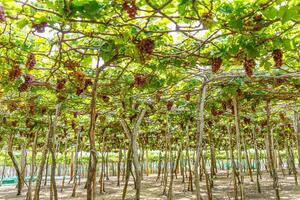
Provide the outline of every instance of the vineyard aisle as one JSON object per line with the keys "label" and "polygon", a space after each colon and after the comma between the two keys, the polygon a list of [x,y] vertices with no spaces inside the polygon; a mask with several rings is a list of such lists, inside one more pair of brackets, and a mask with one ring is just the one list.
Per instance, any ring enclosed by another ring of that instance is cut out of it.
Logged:
{"label": "vineyard aisle", "polygon": [[0,0],[0,199],[31,200],[47,199],[128,200],[203,200],[225,199],[244,200],[300,200],[300,8],[300,3],[295,0],[155,0]]}

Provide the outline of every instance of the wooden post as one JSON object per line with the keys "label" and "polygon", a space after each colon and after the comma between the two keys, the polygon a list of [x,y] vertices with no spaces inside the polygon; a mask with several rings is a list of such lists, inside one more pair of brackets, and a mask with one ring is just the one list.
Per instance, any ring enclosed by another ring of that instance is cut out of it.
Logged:
{"label": "wooden post", "polygon": [[238,160],[238,168],[240,179],[239,184],[240,190],[241,200],[244,200],[245,198],[244,185],[244,175],[242,169],[243,168],[242,159],[241,141],[240,124],[240,120],[239,107],[238,100],[236,96],[234,96],[233,99],[234,112],[235,122],[236,136],[237,142]]}
{"label": "wooden post", "polygon": [[[273,187],[275,191],[275,194],[276,200],[280,200],[279,191],[278,178],[277,173],[274,166],[274,161],[272,151],[270,147],[269,150],[270,166],[270,170],[272,173],[273,183]],[[271,109],[270,100],[267,100],[266,104],[267,120],[267,132],[268,146],[271,147],[271,141],[272,143],[271,134],[271,128],[270,123],[271,113]]]}
{"label": "wooden post", "polygon": [[300,132],[299,117],[298,111],[294,111],[294,119],[293,117],[294,124],[294,128],[297,141],[296,139],[296,141],[298,153],[298,166],[300,169]]}
{"label": "wooden post", "polygon": [[198,99],[197,106],[197,140],[196,153],[196,157],[194,165],[195,181],[196,198],[197,200],[201,200],[202,198],[200,192],[200,181],[198,167],[199,167],[199,163],[202,152],[202,144],[204,132],[204,106],[206,94],[206,89],[207,83],[204,81],[201,88],[201,92]]}

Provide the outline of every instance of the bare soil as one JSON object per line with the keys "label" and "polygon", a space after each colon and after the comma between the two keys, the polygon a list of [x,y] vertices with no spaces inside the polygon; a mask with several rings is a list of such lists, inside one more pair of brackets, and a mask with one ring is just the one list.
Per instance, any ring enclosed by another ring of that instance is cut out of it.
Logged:
{"label": "bare soil", "polygon": [[[260,195],[257,191],[256,182],[251,182],[249,177],[245,177],[245,183],[246,199],[255,200],[265,200],[274,199],[274,192],[272,188],[272,180],[266,172],[260,181],[262,193]],[[161,181],[155,182],[156,178],[156,175],[152,175],[148,176],[144,176],[144,180],[142,182],[142,186],[141,199],[148,200],[163,200],[168,198],[162,195],[163,187]],[[225,173],[220,173],[214,180],[213,199],[219,200],[228,199],[233,199],[233,182],[228,178],[227,178]],[[289,175],[284,177],[282,176],[279,177],[280,185],[280,195],[282,200],[300,200],[300,186],[295,186],[294,177]],[[97,200],[120,200],[121,198],[124,182],[122,182],[120,187],[116,187],[117,177],[111,177],[105,181],[105,193],[103,194],[98,193]],[[173,192],[175,200],[191,200],[196,198],[193,192],[187,190],[187,183],[183,184],[182,179],[179,175],[178,179],[174,179]],[[84,181],[79,185],[77,191],[77,195],[75,198],[71,198],[72,184],[68,184],[66,180],[64,191],[61,193],[61,181],[57,181],[58,193],[59,199],[74,199],[72,200],[86,199],[86,191],[84,188]],[[16,185],[2,185],[0,188],[0,199],[22,200],[26,198],[27,189],[25,185],[22,195],[16,196]],[[129,183],[126,199],[133,200],[135,193],[133,180],[131,179]],[[46,187],[42,187],[40,194],[40,199],[50,199],[49,194],[49,183]],[[206,192],[205,181],[201,181],[201,192],[204,199],[207,199]],[[99,189],[98,185],[97,189]]]}

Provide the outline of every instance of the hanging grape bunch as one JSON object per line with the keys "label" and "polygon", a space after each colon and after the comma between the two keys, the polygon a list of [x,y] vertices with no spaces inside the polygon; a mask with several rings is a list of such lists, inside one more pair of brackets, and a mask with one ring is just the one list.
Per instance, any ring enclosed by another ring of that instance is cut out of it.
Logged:
{"label": "hanging grape bunch", "polygon": [[255,60],[253,59],[248,59],[246,57],[243,63],[243,66],[246,74],[248,77],[252,77],[253,73],[253,70],[255,66]]}
{"label": "hanging grape bunch", "polygon": [[72,129],[74,130],[76,128],[76,124],[74,120],[72,120],[71,125]]}
{"label": "hanging grape bunch", "polygon": [[78,83],[78,86],[76,88],[76,93],[79,97],[84,91],[85,90],[86,90],[88,86],[92,85],[92,83],[91,79],[86,78],[86,75],[82,72],[76,71],[78,72],[73,72],[72,75],[73,76],[75,77]]}
{"label": "hanging grape bunch", "polygon": [[27,58],[26,67],[30,70],[32,70],[36,64],[36,62],[35,55],[33,53],[29,53]]}
{"label": "hanging grape bunch", "polygon": [[92,84],[92,80],[88,78],[89,79],[85,79],[84,82],[84,90],[86,90],[88,86],[91,86]]}
{"label": "hanging grape bunch", "polygon": [[73,117],[76,118],[77,118],[79,113],[77,112],[79,111],[74,111],[73,113]]}
{"label": "hanging grape bunch", "polygon": [[19,93],[20,92],[24,92],[28,90],[27,89],[29,88],[29,85],[25,83],[22,83],[18,88]]}
{"label": "hanging grape bunch", "polygon": [[281,120],[284,121],[285,121],[285,117],[284,113],[280,112],[279,115]]}
{"label": "hanging grape bunch", "polygon": [[101,95],[102,100],[106,103],[109,102],[110,98],[106,95]]}
{"label": "hanging grape bunch", "polygon": [[122,5],[123,9],[127,12],[130,18],[135,19],[135,17],[137,13],[137,8],[135,4],[135,0],[126,0]]}
{"label": "hanging grape bunch", "polygon": [[76,95],[79,96],[83,93],[84,90],[82,88],[78,87],[76,89]]}
{"label": "hanging grape bunch", "polygon": [[72,60],[68,59],[70,60],[66,60],[64,63],[64,67],[70,70],[74,70],[79,67],[80,67],[80,63],[76,61]]}
{"label": "hanging grape bunch", "polygon": [[239,97],[243,96],[243,93],[241,89],[239,87],[236,91],[238,97]]}
{"label": "hanging grape bunch", "polygon": [[35,104],[32,100],[30,103],[29,101],[28,108],[29,110],[28,111],[29,115],[32,115],[30,116],[34,115],[35,111]]}
{"label": "hanging grape bunch", "polygon": [[34,82],[35,79],[34,76],[30,75],[31,74],[27,74],[24,76],[25,82],[26,83],[30,85]]}
{"label": "hanging grape bunch", "polygon": [[153,52],[154,46],[154,41],[152,39],[148,38],[144,39],[142,39],[138,44],[138,48],[140,52],[140,53],[145,54],[149,54],[150,56]]}
{"label": "hanging grape bunch", "polygon": [[275,84],[277,86],[279,86],[285,83],[286,79],[284,78],[274,78]]}
{"label": "hanging grape bunch", "polygon": [[57,98],[58,102],[62,102],[66,100],[68,98],[64,95],[66,94],[61,94],[60,92],[57,96]]}
{"label": "hanging grape bunch", "polygon": [[251,119],[247,117],[246,117],[244,118],[243,119],[244,123],[249,125],[251,123]]}
{"label": "hanging grape bunch", "polygon": [[162,93],[163,92],[159,90],[159,91],[156,92],[155,97],[158,103],[161,99]]}
{"label": "hanging grape bunch", "polygon": [[46,22],[42,22],[38,24],[33,23],[32,26],[33,29],[34,27],[34,31],[32,32],[44,33],[45,31],[45,27],[47,27],[48,23]]}
{"label": "hanging grape bunch", "polygon": [[5,12],[3,7],[1,5],[0,8],[0,23],[2,23],[6,21]]}
{"label": "hanging grape bunch", "polygon": [[214,73],[218,72],[222,64],[222,59],[220,58],[214,58],[211,60],[212,64],[212,72]]}
{"label": "hanging grape bunch", "polygon": [[77,71],[78,72],[73,72],[72,74],[80,84],[80,85],[84,85],[84,82],[86,78],[86,76],[83,72]]}
{"label": "hanging grape bunch", "polygon": [[280,68],[282,66],[283,62],[282,57],[283,59],[283,52],[279,49],[275,49],[272,54],[275,64],[276,69],[277,68]]}
{"label": "hanging grape bunch", "polygon": [[12,67],[12,68],[9,72],[9,79],[12,81],[14,81],[22,75],[22,70],[20,68],[19,64],[17,64],[15,63]]}
{"label": "hanging grape bunch", "polygon": [[18,121],[13,120],[12,122],[11,120],[11,125],[12,127],[16,127],[18,125],[17,122]]}
{"label": "hanging grape bunch", "polygon": [[34,125],[34,124],[31,118],[27,118],[25,122],[25,126],[28,128],[32,128]]}
{"label": "hanging grape bunch", "polygon": [[212,108],[211,110],[211,114],[214,116],[222,115],[224,112],[223,110],[219,110],[216,108]]}
{"label": "hanging grape bunch", "polygon": [[262,19],[262,15],[260,14],[256,15],[253,17],[253,19],[254,21],[258,23],[259,21],[260,23]]}
{"label": "hanging grape bunch", "polygon": [[253,19],[255,23],[255,24],[253,28],[254,31],[258,31],[262,29],[263,25],[262,27],[262,22],[263,16],[260,14],[256,15],[253,17]]}
{"label": "hanging grape bunch", "polygon": [[217,109],[213,108],[211,109],[211,113],[213,116],[217,116],[218,114],[218,113]]}
{"label": "hanging grape bunch", "polygon": [[204,13],[201,17],[203,27],[207,29],[211,27],[213,22],[213,13],[211,12],[207,13]]}
{"label": "hanging grape bunch", "polygon": [[63,90],[67,81],[67,79],[59,79],[58,81],[57,79],[56,90],[59,91]]}
{"label": "hanging grape bunch", "polygon": [[16,101],[13,101],[9,103],[7,107],[10,112],[11,112],[15,111],[18,107],[18,105]]}
{"label": "hanging grape bunch", "polygon": [[20,93],[21,92],[25,92],[30,86],[34,81],[35,80],[33,76],[28,74],[27,74],[24,76],[25,82],[20,85],[18,89]]}
{"label": "hanging grape bunch", "polygon": [[139,87],[139,88],[144,86],[146,83],[146,76],[142,75],[135,75],[134,85],[135,87]]}
{"label": "hanging grape bunch", "polygon": [[186,101],[189,101],[191,97],[191,93],[187,93],[185,96]]}
{"label": "hanging grape bunch", "polygon": [[47,108],[43,106],[40,108],[40,111],[42,115],[46,114],[47,110]]}
{"label": "hanging grape bunch", "polygon": [[168,101],[166,106],[168,111],[170,111],[172,109],[173,105],[173,101]]}

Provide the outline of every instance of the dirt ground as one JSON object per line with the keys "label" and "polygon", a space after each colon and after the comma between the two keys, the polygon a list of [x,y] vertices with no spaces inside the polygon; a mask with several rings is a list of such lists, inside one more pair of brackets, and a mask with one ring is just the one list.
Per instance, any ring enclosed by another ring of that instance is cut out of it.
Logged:
{"label": "dirt ground", "polygon": [[[262,193],[260,195],[256,190],[256,182],[250,182],[249,177],[245,177],[245,187],[246,199],[261,200],[265,200],[274,199],[274,193],[272,189],[272,181],[268,175],[269,174],[264,174],[260,182],[261,184]],[[149,177],[144,176],[144,180],[142,182],[142,186],[141,199],[148,200],[163,200],[168,198],[162,195],[163,187],[159,182],[161,181],[155,182],[156,176],[154,175],[147,176]],[[217,176],[214,181],[213,195],[213,199],[219,200],[228,199],[232,199],[233,187],[233,182],[226,178],[226,174],[222,173]],[[280,175],[279,179],[280,185],[280,195],[282,200],[300,200],[300,186],[295,186],[293,176],[288,176],[284,177]],[[123,184],[119,187],[116,186],[116,177],[109,177],[111,179],[105,182],[106,191],[105,194],[98,193],[97,200],[120,200],[122,194]],[[174,188],[173,186],[174,199],[179,200],[190,200],[195,199],[195,194],[187,190],[187,184],[181,183],[181,177],[178,177],[178,179],[174,179]],[[70,198],[72,188],[72,184],[66,184],[64,192],[61,192],[61,181],[57,181],[59,199],[74,199],[72,200],[86,199],[86,192],[83,181],[77,188],[77,198]],[[26,185],[21,196],[16,196],[16,190],[15,185],[2,185],[0,188],[0,199],[22,200],[26,198]],[[133,180],[130,180],[127,195],[127,199],[130,200],[134,199],[135,192],[133,188]],[[40,195],[40,199],[49,199],[49,183],[48,186],[42,188]],[[206,199],[204,180],[201,184],[201,189],[202,196]]]}

